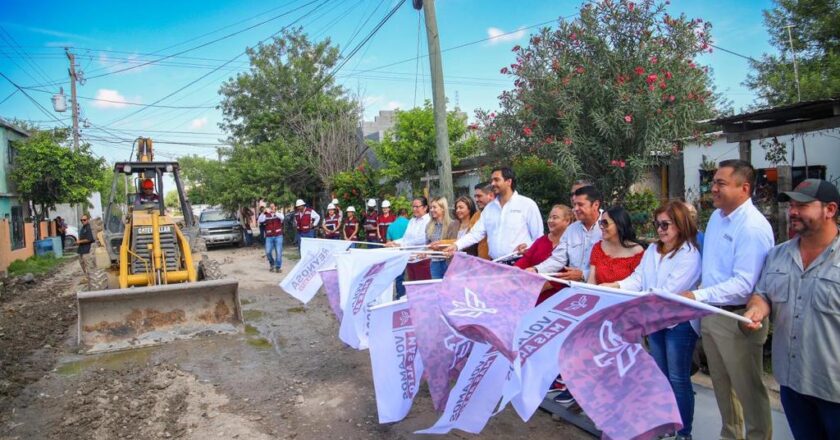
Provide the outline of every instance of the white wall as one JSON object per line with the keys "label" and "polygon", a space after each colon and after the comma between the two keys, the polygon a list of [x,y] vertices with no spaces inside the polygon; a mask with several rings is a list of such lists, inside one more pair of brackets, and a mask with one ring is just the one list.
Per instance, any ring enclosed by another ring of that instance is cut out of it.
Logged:
{"label": "white wall", "polygon": [[[786,143],[788,161],[793,167],[806,166],[806,161],[803,152],[803,140],[807,154],[807,166],[826,166],[826,180],[832,181],[836,186],[840,177],[840,130],[836,129],[811,132],[800,135],[779,137],[778,141]],[[727,143],[724,136],[718,135],[715,141],[709,146],[694,144],[688,144],[683,151],[683,159],[685,174],[684,182],[687,200],[694,201],[699,193],[699,171],[702,161],[702,155],[717,163],[726,159],[739,159],[738,143]],[[752,141],[751,152],[751,162],[756,169],[773,168],[776,166],[765,159],[765,151],[760,145],[760,141]]]}

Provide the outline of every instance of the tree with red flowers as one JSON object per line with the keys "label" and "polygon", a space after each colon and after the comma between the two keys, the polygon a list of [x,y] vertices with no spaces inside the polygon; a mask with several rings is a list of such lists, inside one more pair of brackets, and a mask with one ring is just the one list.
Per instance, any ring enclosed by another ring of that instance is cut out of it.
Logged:
{"label": "tree with red flowers", "polygon": [[548,160],[575,177],[592,179],[609,199],[621,200],[645,170],[679,152],[679,140],[698,135],[698,121],[713,117],[718,99],[713,93],[708,68],[696,63],[697,56],[710,51],[710,24],[701,20],[667,14],[667,3],[618,1],[604,1],[582,5],[579,17],[573,21],[560,20],[556,29],[545,28],[531,37],[528,46],[514,46],[515,61],[500,72],[514,78],[514,89],[501,93],[499,112],[478,111],[486,151],[493,156],[505,159],[534,155]]}

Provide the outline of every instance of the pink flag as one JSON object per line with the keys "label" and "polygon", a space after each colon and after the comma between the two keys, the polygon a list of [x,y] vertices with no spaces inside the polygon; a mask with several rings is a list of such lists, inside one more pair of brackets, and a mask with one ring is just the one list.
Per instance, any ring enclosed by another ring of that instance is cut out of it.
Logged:
{"label": "pink flag", "polygon": [[451,381],[456,379],[473,346],[473,342],[463,336],[449,326],[442,314],[437,302],[438,290],[442,284],[438,279],[433,281],[405,282],[406,295],[411,313],[412,319],[418,329],[417,336],[417,342],[421,355],[434,408],[439,412],[445,408],[451,387]]}
{"label": "pink flag", "polygon": [[323,269],[318,271],[321,278],[326,295],[331,309],[340,323],[342,319],[343,313],[340,302],[340,293],[339,289],[338,276],[336,268],[329,269]]}
{"label": "pink flag", "polygon": [[[569,332],[559,354],[560,369],[570,390],[587,414],[603,432],[605,437],[613,439],[651,439],[663,434],[676,431],[683,426],[671,386],[652,358],[640,344],[643,336],[675,324],[704,316],[710,312],[652,294],[647,294],[603,308],[586,317]],[[613,294],[591,290],[585,293],[607,297]]]}
{"label": "pink flag", "polygon": [[533,308],[545,281],[542,277],[513,267],[492,262],[463,254],[456,254],[446,273],[439,297],[439,306],[453,328],[474,341],[488,343],[497,348],[511,362],[516,356],[514,336],[517,325],[522,316]]}

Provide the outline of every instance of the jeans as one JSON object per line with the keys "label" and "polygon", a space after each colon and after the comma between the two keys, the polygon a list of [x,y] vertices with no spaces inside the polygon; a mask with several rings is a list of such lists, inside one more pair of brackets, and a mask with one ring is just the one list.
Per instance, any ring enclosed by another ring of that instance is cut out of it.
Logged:
{"label": "jeans", "polygon": [[395,300],[399,300],[406,294],[406,290],[404,286],[405,276],[404,272],[398,275],[395,280],[396,296]]}
{"label": "jeans", "polygon": [[253,244],[253,235],[251,231],[250,227],[245,227],[244,229],[243,227],[244,245],[247,246],[252,246]]}
{"label": "jeans", "polygon": [[431,260],[430,270],[432,279],[441,279],[443,278],[448,267],[448,262],[445,260]]}
{"label": "jeans", "polygon": [[678,435],[691,435],[695,403],[693,387],[691,380],[691,369],[693,353],[698,337],[689,322],[683,322],[673,328],[660,330],[647,336],[651,354],[660,369],[668,379],[672,387],[683,423],[683,428],[678,431]]}
{"label": "jeans", "polygon": [[[270,267],[280,269],[282,265],[282,257],[283,235],[276,236],[265,236],[265,251]],[[274,255],[276,252],[276,258]]]}
{"label": "jeans", "polygon": [[789,425],[795,440],[824,440],[840,438],[840,402],[834,402],[803,394],[785,386],[780,386],[780,393],[781,402]]}
{"label": "jeans", "polygon": [[299,249],[300,249],[301,243],[301,238],[307,237],[308,238],[314,238],[315,236],[315,232],[314,230],[310,230],[306,232],[298,232],[298,233],[296,237],[296,244]]}

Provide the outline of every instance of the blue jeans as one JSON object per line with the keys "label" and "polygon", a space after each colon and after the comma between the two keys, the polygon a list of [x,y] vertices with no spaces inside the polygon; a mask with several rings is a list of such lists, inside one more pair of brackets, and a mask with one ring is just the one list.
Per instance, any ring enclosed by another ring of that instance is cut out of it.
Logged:
{"label": "blue jeans", "polygon": [[298,232],[297,236],[296,237],[296,244],[299,249],[300,249],[301,243],[301,238],[305,237],[310,238],[314,238],[315,236],[315,232],[314,230],[310,230],[307,232]]}
{"label": "blue jeans", "polygon": [[245,228],[243,228],[244,244],[246,246],[252,246],[253,244],[253,235],[249,226]]}
{"label": "blue jeans", "polygon": [[270,267],[280,269],[282,265],[282,257],[283,235],[276,236],[265,236],[265,251]]}
{"label": "blue jeans", "polygon": [[448,262],[445,260],[432,260],[430,266],[431,279],[441,279],[443,278],[448,267]]}
{"label": "blue jeans", "polygon": [[698,336],[691,326],[689,322],[683,322],[673,328],[660,330],[647,336],[651,354],[660,369],[669,381],[672,387],[683,423],[683,427],[677,434],[684,435],[691,435],[695,402],[693,387],[691,380],[691,373],[692,357]]}
{"label": "blue jeans", "polygon": [[781,402],[789,425],[795,440],[824,440],[840,438],[840,402],[834,402],[803,394],[785,386],[780,386],[780,393]]}

